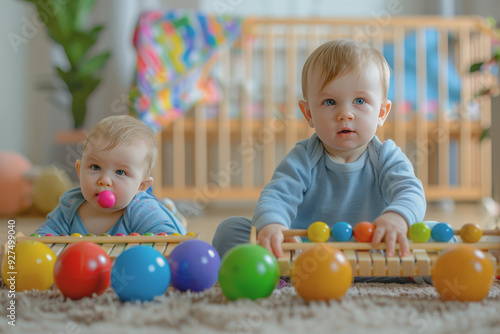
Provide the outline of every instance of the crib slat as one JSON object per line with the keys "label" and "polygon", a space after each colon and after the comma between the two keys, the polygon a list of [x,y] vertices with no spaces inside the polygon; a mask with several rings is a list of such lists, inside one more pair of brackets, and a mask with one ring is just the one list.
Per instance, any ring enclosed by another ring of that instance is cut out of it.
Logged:
{"label": "crib slat", "polygon": [[194,161],[195,179],[195,187],[200,188],[204,188],[207,183],[207,143],[206,114],[206,109],[205,105],[199,104],[195,106],[194,134],[195,147],[194,148],[194,155],[195,163]]}
{"label": "crib slat", "polygon": [[275,121],[274,112],[276,109],[274,97],[274,89],[275,49],[275,40],[273,34],[273,30],[271,25],[264,36],[264,43],[265,47],[264,58],[264,84],[264,125],[262,130],[261,128],[261,144],[263,147],[263,175],[264,185],[270,181],[276,165],[276,141],[274,129],[276,128]]}
{"label": "crib slat", "polygon": [[394,139],[397,145],[406,153],[406,123],[404,117],[405,86],[404,84],[405,80],[405,53],[404,46],[405,32],[403,27],[394,27],[394,54],[395,61],[394,65],[395,91],[395,103],[394,128]]}
{"label": "crib slat", "polygon": [[186,188],[186,158],[185,125],[185,121],[184,117],[179,117],[173,121],[172,127],[172,148],[173,156],[172,163],[173,185],[174,189],[179,190]]}
{"label": "crib slat", "polygon": [[163,174],[161,166],[162,166],[163,156],[164,152],[163,151],[163,133],[164,132],[160,131],[156,134],[156,140],[158,147],[157,163],[155,165],[153,169],[153,175],[154,180],[158,186],[153,189],[154,193],[157,197],[161,196],[161,189],[163,186]]}
{"label": "crib slat", "polygon": [[296,92],[297,90],[297,39],[294,27],[291,27],[287,32],[286,61],[287,70],[286,71],[287,80],[286,91],[286,102],[285,123],[285,152],[289,151],[293,148],[297,141],[297,119],[296,115],[297,101],[298,101]]}
{"label": "crib slat", "polygon": [[251,107],[252,103],[251,86],[253,83],[252,74],[253,76],[253,54],[252,50],[253,46],[253,42],[252,37],[246,36],[244,31],[242,38],[244,77],[242,88],[242,104],[241,123],[240,127],[241,131],[241,158],[242,162],[241,166],[242,170],[242,187],[245,189],[251,188],[254,184],[255,142],[253,135],[253,121]]}
{"label": "crib slat", "polygon": [[[492,192],[492,146],[492,142],[491,137],[487,136],[481,142],[481,156],[480,160],[481,166],[481,176],[480,185],[482,198],[491,196]],[[491,124],[491,97],[488,95],[484,95],[479,99],[481,108],[480,123],[482,129],[490,128]],[[489,35],[485,34],[481,34],[480,47],[481,51],[480,56],[481,59],[487,59],[492,54],[491,45],[491,39]],[[481,84],[486,80],[493,80],[493,73],[483,73]]]}
{"label": "crib slat", "polygon": [[220,63],[219,61],[220,71],[223,89],[223,96],[218,113],[218,123],[217,136],[218,134],[217,142],[218,150],[217,154],[218,158],[218,179],[212,181],[217,181],[219,188],[228,188],[231,184],[231,166],[229,165],[230,161],[230,147],[231,143],[230,132],[229,114],[230,102],[230,86],[231,88],[230,79],[231,75],[230,60],[231,62],[229,49],[221,50]]}
{"label": "crib slat", "polygon": [[427,119],[426,115],[427,95],[427,78],[426,74],[427,70],[426,57],[427,59],[426,40],[426,30],[422,28],[418,28],[416,35],[417,51],[416,57],[417,67],[417,102],[416,106],[417,110],[416,115],[416,151],[415,160],[417,177],[418,177],[426,189],[428,185],[428,168],[429,164],[428,157],[429,152],[428,147],[429,141],[427,133]]}
{"label": "crib slat", "polygon": [[[320,44],[320,32],[319,25],[315,24],[314,26],[313,24],[312,36],[308,37],[308,51],[307,55],[310,55]],[[303,123],[305,127],[306,125],[307,131],[307,137],[311,136],[315,133],[315,129],[310,127],[305,123]]]}
{"label": "crib slat", "polygon": [[[448,88],[449,76],[448,68],[449,64],[448,60],[449,56],[448,39],[449,30],[445,29],[439,30],[438,45],[438,66],[440,70],[438,76],[438,98],[439,104],[437,121],[438,123],[438,127],[436,133],[438,145],[438,185],[445,188],[449,187],[450,169],[450,135],[448,118],[446,114],[449,108],[449,92]],[[455,168],[457,167],[455,163]]]}
{"label": "crib slat", "polygon": [[[472,170],[471,165],[472,161],[471,148],[471,127],[469,111],[467,109],[471,96],[471,83],[469,75],[464,75],[462,78],[460,118],[460,181],[462,187],[467,188],[471,188],[471,180]],[[464,73],[468,72],[470,65],[470,30],[466,28],[462,28],[459,32],[460,54],[460,59],[459,68]]]}

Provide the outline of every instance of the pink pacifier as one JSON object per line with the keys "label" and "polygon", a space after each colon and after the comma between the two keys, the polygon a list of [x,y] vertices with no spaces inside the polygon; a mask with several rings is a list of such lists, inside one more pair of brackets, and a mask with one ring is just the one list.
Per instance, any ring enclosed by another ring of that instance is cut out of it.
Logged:
{"label": "pink pacifier", "polygon": [[116,200],[114,193],[108,190],[107,190],[100,192],[97,197],[97,201],[100,206],[104,208],[110,208],[115,204]]}

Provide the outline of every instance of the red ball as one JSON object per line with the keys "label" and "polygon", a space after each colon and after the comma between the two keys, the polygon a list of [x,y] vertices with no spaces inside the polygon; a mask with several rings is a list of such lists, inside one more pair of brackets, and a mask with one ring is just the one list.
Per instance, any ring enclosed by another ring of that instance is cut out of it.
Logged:
{"label": "red ball", "polygon": [[369,222],[360,222],[354,227],[353,231],[353,235],[356,241],[359,242],[371,242],[372,240],[375,228],[375,227],[376,226]]}
{"label": "red ball", "polygon": [[64,296],[74,299],[80,299],[84,297],[90,297],[95,293],[98,295],[102,294],[110,284],[112,264],[111,260],[104,250],[95,243],[87,242],[78,242],[67,246],[57,259],[54,268],[54,279],[57,286]]}

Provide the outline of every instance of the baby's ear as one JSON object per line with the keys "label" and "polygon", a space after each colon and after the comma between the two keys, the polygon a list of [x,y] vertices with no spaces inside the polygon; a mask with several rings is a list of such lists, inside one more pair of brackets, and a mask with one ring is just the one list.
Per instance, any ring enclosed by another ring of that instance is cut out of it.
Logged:
{"label": "baby's ear", "polygon": [[314,128],[314,123],[312,119],[311,110],[310,110],[308,102],[304,100],[301,100],[297,103],[299,103],[299,107],[306,120],[308,124],[311,128]]}
{"label": "baby's ear", "polygon": [[383,125],[389,114],[392,106],[392,102],[389,100],[385,100],[381,105],[377,124],[379,127]]}
{"label": "baby's ear", "polygon": [[80,174],[81,160],[76,160],[75,164],[75,168],[77,172],[79,178],[80,178]]}
{"label": "baby's ear", "polygon": [[149,176],[144,179],[143,180],[140,185],[138,191],[145,191],[150,188],[153,184],[154,180],[153,177]]}

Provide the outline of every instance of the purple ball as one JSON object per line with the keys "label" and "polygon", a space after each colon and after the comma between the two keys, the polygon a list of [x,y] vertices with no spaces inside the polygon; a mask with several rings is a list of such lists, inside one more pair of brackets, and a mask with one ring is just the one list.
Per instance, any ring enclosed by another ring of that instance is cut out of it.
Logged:
{"label": "purple ball", "polygon": [[189,290],[197,292],[211,288],[218,279],[218,274],[221,261],[218,252],[208,243],[204,241],[196,239],[192,239],[183,242],[176,246],[168,258],[171,271],[171,283],[174,288],[181,291],[185,291]]}

